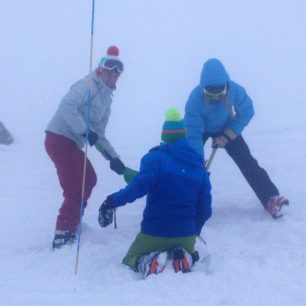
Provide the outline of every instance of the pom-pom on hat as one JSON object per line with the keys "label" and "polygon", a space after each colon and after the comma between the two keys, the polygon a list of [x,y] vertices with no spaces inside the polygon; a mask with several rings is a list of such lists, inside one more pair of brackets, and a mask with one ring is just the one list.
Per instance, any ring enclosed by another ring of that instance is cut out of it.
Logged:
{"label": "pom-pom on hat", "polygon": [[162,129],[161,138],[163,142],[168,143],[172,143],[179,139],[187,137],[186,136],[186,130],[185,125],[178,110],[174,108],[171,108],[166,111],[165,116],[166,114],[166,120],[163,125]]}
{"label": "pom-pom on hat", "polygon": [[119,54],[119,50],[117,46],[110,46],[107,50],[107,55],[110,56],[117,56],[118,58]]}
{"label": "pom-pom on hat", "polygon": [[110,46],[107,50],[107,54],[101,58],[101,59],[98,66],[99,73],[102,69],[113,70],[113,69],[117,69],[118,72],[123,72],[123,62],[120,60],[119,55],[119,48],[116,46]]}

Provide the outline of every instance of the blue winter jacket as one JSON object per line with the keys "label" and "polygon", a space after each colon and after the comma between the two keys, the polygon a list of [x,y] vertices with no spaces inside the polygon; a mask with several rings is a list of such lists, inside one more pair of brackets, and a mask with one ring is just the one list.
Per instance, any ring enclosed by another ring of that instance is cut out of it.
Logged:
{"label": "blue winter jacket", "polygon": [[[204,64],[201,75],[200,84],[193,89],[186,103],[184,120],[186,125],[188,139],[191,145],[199,154],[204,155],[203,148],[203,142],[202,138],[204,133],[215,134],[222,132],[225,128],[229,128],[239,135],[254,115],[254,110],[252,101],[242,86],[230,80],[229,76],[221,62],[217,59],[210,59]],[[205,96],[203,92],[205,86],[212,85],[219,85],[227,83],[228,89],[227,97],[219,102],[214,102],[210,103],[205,100]]]}
{"label": "blue winter jacket", "polygon": [[179,237],[196,235],[200,233],[205,221],[209,219],[211,215],[211,185],[206,171],[203,167],[203,158],[192,149],[186,139],[181,139],[172,144],[163,144],[149,151],[141,160],[140,172],[136,175],[131,183],[112,196],[113,207],[123,206],[128,202],[133,202],[147,194],[146,205],[143,215],[143,219],[141,223],[141,231],[145,234],[162,237]]}

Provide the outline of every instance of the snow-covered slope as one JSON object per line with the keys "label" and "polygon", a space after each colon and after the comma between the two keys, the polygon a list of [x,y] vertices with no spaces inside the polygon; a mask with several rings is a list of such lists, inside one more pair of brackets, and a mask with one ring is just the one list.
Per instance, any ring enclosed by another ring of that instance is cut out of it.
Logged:
{"label": "snow-covered slope", "polygon": [[84,219],[78,275],[74,275],[76,248],[68,248],[53,252],[51,248],[55,220],[62,198],[54,167],[43,149],[44,129],[62,97],[73,82],[88,73],[91,1],[33,1],[1,1],[0,6],[0,87],[0,118],[16,138],[13,145],[0,147],[0,305],[248,305],[306,305],[305,277],[306,273],[305,188],[305,101],[306,97],[305,78],[305,1],[259,1],[255,4],[244,0],[224,1],[171,0],[157,1],[96,1],[94,48],[94,65],[110,44],[118,44],[126,69],[119,81],[107,134],[127,165],[137,169],[141,156],[151,147],[158,144],[165,111],[169,106],[176,106],[183,112],[186,99],[191,89],[197,84],[203,62],[210,57],[220,57],[233,79],[245,86],[254,103],[256,115],[244,134],[254,155],[267,171],[282,193],[291,200],[287,216],[274,221],[264,212],[257,199],[225,152],[219,150],[211,167],[211,179],[213,186],[213,216],[206,224],[202,234],[207,243],[196,242],[202,261],[194,265],[193,274],[175,274],[169,266],[163,273],[144,280],[120,262],[138,231],[145,200],[140,200],[117,211],[118,229],[111,227],[102,230],[97,223],[97,212],[101,202],[109,194],[124,186],[123,179],[110,171],[104,159],[93,149],[89,149],[89,156],[95,167],[99,181],[90,200]]}

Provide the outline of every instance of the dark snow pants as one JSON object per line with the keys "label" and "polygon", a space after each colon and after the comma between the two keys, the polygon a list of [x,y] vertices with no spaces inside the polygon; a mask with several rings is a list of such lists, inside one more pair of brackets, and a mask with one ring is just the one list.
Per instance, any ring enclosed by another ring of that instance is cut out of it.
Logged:
{"label": "dark snow pants", "polygon": [[[248,146],[241,135],[239,135],[225,146],[225,150],[234,161],[239,168],[245,178],[250,186],[253,190],[264,207],[272,195],[273,196],[279,195],[279,192],[277,188],[271,180],[265,170],[261,168],[255,158],[252,156]],[[203,137],[204,143],[211,135],[204,135]]]}
{"label": "dark snow pants", "polygon": [[[60,184],[63,190],[64,200],[58,214],[56,225],[56,230],[65,230],[75,232],[77,231],[80,215],[80,208],[82,192],[83,167],[84,165],[84,152],[78,148],[78,146],[71,140],[63,136],[48,132],[47,131],[45,141],[45,147],[49,156],[55,165]],[[95,172],[92,165],[87,158],[87,162],[83,208],[85,209],[89,197],[94,186],[96,185],[97,179]]]}

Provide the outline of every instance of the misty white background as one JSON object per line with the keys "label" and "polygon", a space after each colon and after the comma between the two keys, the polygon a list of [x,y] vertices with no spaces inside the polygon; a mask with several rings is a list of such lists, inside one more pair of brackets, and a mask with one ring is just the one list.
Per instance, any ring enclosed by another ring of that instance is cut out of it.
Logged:
{"label": "misty white background", "polygon": [[[97,222],[97,210],[106,196],[124,186],[123,179],[109,170],[108,164],[95,149],[90,148],[89,155],[98,175],[98,184],[94,190],[84,217],[78,276],[74,275],[76,249],[66,248],[55,252],[51,250],[55,221],[62,197],[54,166],[43,149],[44,131],[60,100],[74,82],[88,74],[89,64],[91,1],[0,1],[0,119],[16,138],[14,144],[0,147],[0,305],[298,305],[306,305],[305,169],[306,91],[305,87],[306,5],[304,0],[234,1],[159,0],[153,1],[96,1],[95,16],[93,66],[97,64],[109,45],[118,45],[126,69],[117,84],[107,136],[128,166],[137,169],[142,155],[159,143],[165,110],[169,107],[177,107],[183,114],[185,102],[192,88],[198,84],[203,63],[210,57],[218,57],[224,64],[231,78],[245,87],[254,102],[256,115],[243,134],[253,154],[267,171],[283,195],[289,198],[290,206],[285,217],[274,221],[265,213],[254,194],[226,153],[220,149],[211,167],[211,179],[213,187],[213,215],[201,232],[208,246],[198,241],[197,247],[202,258],[209,254],[203,262],[197,263],[190,274],[175,274],[169,266],[163,273],[144,280],[120,262],[138,231],[145,200],[141,199],[118,210],[118,230],[112,228],[101,229]],[[205,149],[207,158],[211,151],[208,143]]]}

